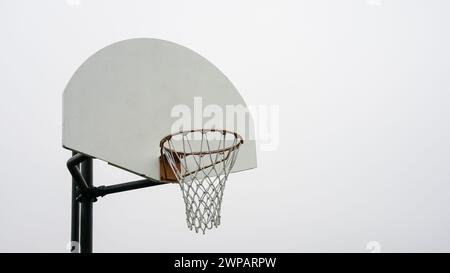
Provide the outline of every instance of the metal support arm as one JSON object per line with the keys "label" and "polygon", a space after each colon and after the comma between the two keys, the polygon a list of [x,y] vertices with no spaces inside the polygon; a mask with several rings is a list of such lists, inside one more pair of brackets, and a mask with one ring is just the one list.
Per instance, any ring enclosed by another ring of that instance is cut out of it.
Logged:
{"label": "metal support arm", "polygon": [[142,179],[144,180],[139,180],[130,182],[117,184],[108,186],[101,186],[96,188],[95,191],[95,195],[96,197],[100,196],[102,197],[109,194],[127,191],[137,189],[166,184],[168,184],[162,182],[150,179]]}
{"label": "metal support arm", "polygon": [[90,189],[88,185],[80,171],[79,164],[91,157],[81,154],[78,153],[73,156],[67,161],[67,167],[72,177],[78,188],[78,189],[82,195],[88,195],[89,189]]}
{"label": "metal support arm", "polygon": [[146,179],[134,181],[130,182],[107,186],[98,186],[100,187],[89,186],[85,180],[78,166],[79,164],[91,157],[78,153],[68,160],[67,167],[73,178],[80,192],[77,198],[79,201],[88,200],[92,201],[96,201],[96,197],[102,197],[109,194],[154,186],[165,184],[168,184],[156,180],[150,179]]}

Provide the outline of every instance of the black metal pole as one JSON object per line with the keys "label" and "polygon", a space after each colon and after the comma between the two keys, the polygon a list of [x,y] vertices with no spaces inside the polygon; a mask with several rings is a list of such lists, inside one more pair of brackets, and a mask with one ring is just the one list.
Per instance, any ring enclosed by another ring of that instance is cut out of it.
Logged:
{"label": "black metal pole", "polygon": [[67,167],[72,176],[72,204],[71,227],[71,242],[79,242],[79,245],[72,243],[71,252],[76,252],[78,245],[81,253],[92,253],[93,247],[93,202],[97,201],[96,197],[103,196],[110,194],[159,185],[166,184],[160,181],[152,179],[146,179],[113,185],[96,187],[93,186],[93,159],[89,156],[74,152],[72,157],[67,162]]}
{"label": "black metal pole", "polygon": [[[93,201],[89,198],[85,198],[81,204],[81,220],[80,222],[81,226],[80,247],[81,253],[92,253],[93,239]],[[84,179],[88,187],[93,187],[93,165],[92,158],[89,158],[81,163],[81,172]]]}
{"label": "black metal pole", "polygon": [[144,180],[139,180],[130,182],[107,186],[105,186],[97,188],[97,191],[98,195],[96,196],[103,196],[108,194],[121,192],[126,191],[143,188],[154,186],[158,185],[167,184],[159,181],[148,179],[142,179]]}
{"label": "black metal pole", "polygon": [[75,181],[79,190],[81,194],[86,195],[87,195],[89,191],[89,187],[82,174],[80,170],[81,169],[79,165],[83,162],[91,158],[85,155],[77,153],[75,153],[75,155],[70,158],[67,162],[67,167],[73,178],[72,182],[73,181]]}
{"label": "black metal pole", "polygon": [[[72,180],[72,186],[71,207],[71,246],[70,244],[71,250],[70,248],[71,253],[75,253],[79,251],[79,228],[80,222],[79,215],[80,207],[79,203],[76,199],[78,194],[77,183],[73,177]],[[73,156],[77,153],[73,152],[72,154]]]}

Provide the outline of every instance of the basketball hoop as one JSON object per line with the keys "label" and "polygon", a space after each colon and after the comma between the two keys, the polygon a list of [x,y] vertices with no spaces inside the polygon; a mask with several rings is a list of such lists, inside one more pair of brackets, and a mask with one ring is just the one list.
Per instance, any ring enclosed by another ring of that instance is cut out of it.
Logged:
{"label": "basketball hoop", "polygon": [[196,129],[198,130],[182,131],[165,137],[160,141],[161,156],[160,160],[161,180],[172,181],[178,181],[180,185],[186,207],[187,224],[190,230],[194,229],[197,232],[201,231],[205,233],[206,229],[210,229],[216,227],[220,224],[220,214],[222,198],[226,181],[231,170],[236,160],[240,146],[243,142],[242,138],[239,134],[225,130],[209,129]]}

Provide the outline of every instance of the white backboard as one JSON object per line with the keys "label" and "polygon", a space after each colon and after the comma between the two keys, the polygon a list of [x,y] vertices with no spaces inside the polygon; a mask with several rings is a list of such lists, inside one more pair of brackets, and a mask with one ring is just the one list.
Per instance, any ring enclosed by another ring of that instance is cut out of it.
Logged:
{"label": "white backboard", "polygon": [[[178,124],[183,113],[190,110],[191,122],[182,129],[199,129],[205,127],[236,131],[244,137],[244,143],[241,147],[233,172],[256,168],[256,148],[253,136],[253,122],[248,112],[245,119],[238,115],[232,118],[238,121],[229,125],[230,120],[226,120],[227,110],[234,106],[246,107],[244,100],[228,78],[210,62],[193,51],[177,44],[159,39],[140,38],[122,41],[103,48],[85,61],[77,70],[67,85],[63,95],[63,126],[62,143],[65,148],[83,153],[145,177],[159,180],[159,142],[165,136],[174,132],[174,124]],[[223,122],[215,122],[209,110],[223,110]],[[197,118],[199,114],[205,117],[199,122]]]}

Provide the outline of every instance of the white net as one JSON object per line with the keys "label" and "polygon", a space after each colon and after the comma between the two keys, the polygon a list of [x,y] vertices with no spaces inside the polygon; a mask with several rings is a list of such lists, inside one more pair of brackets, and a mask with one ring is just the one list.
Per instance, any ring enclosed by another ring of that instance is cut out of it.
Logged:
{"label": "white net", "polygon": [[161,155],[165,158],[179,183],[181,188],[186,209],[187,224],[190,230],[200,231],[204,234],[206,230],[216,227],[220,224],[220,214],[222,199],[226,181],[237,157],[240,145],[243,143],[242,139],[238,134],[223,130],[193,130],[175,134],[165,138],[161,142]]}

